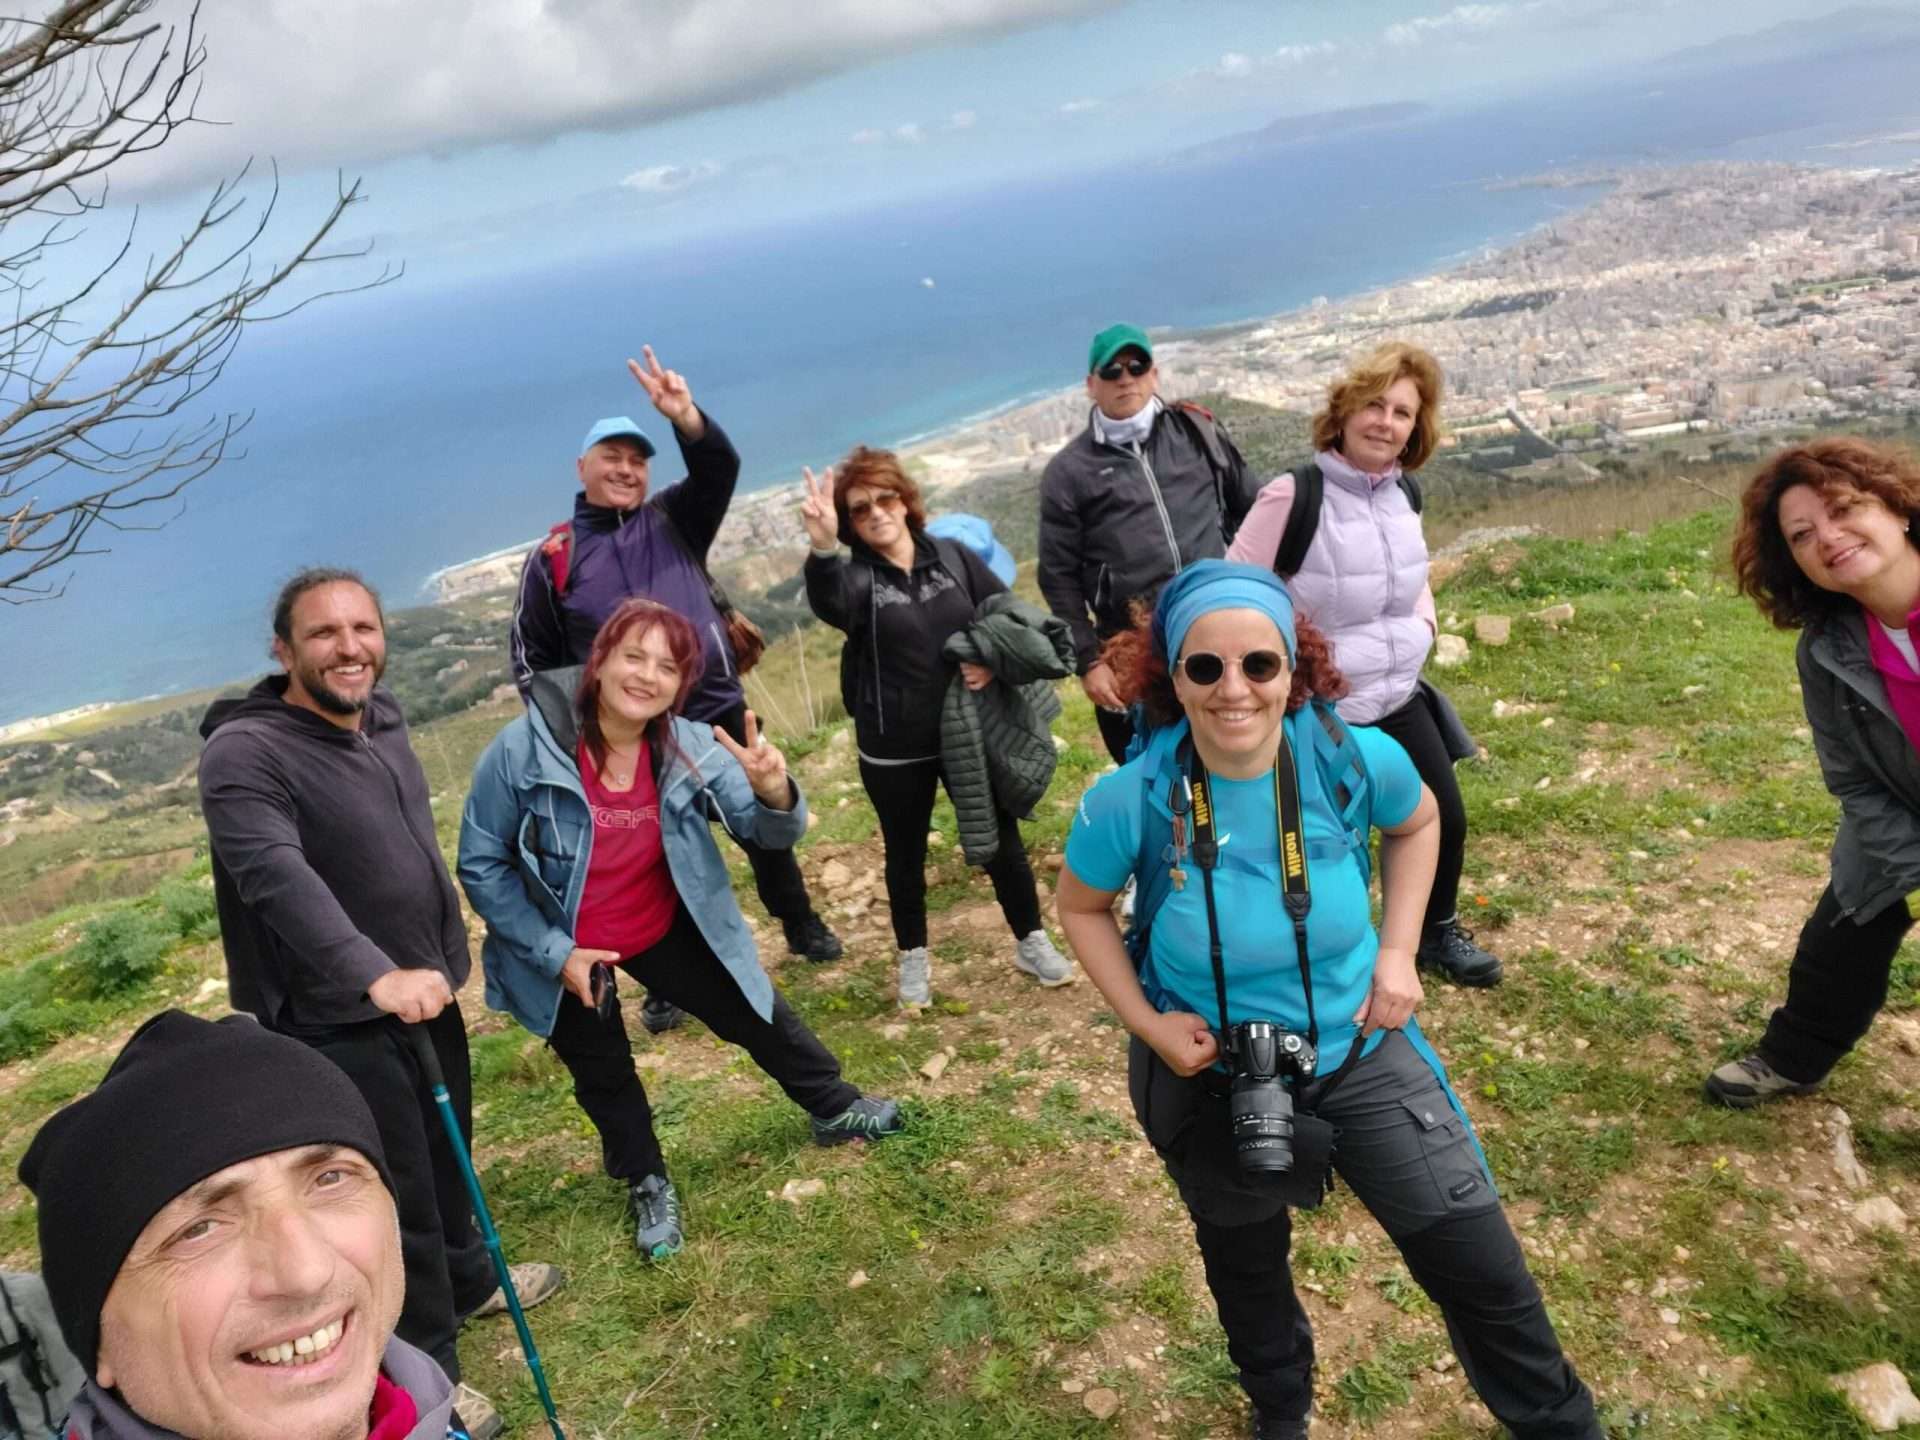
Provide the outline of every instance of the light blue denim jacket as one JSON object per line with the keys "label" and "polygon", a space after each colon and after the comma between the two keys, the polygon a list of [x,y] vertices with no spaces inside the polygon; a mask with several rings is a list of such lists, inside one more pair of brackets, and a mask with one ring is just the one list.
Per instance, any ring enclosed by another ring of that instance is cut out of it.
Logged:
{"label": "light blue denim jacket", "polygon": [[[593,829],[576,757],[578,732],[571,701],[580,671],[569,669],[536,674],[527,711],[498,734],[478,761],[462,821],[457,871],[470,903],[488,926],[482,954],[487,1006],[507,1011],[537,1036],[551,1035],[562,993],[560,970],[575,944],[573,934],[588,871]],[[796,789],[793,809],[777,811],[759,802],[738,762],[714,739],[711,727],[674,717],[672,734],[680,754],[669,753],[657,774],[664,853],[677,892],[694,923],[758,1015],[770,1019],[773,994],[711,830],[710,815],[765,848],[791,847],[806,831],[805,802]]]}

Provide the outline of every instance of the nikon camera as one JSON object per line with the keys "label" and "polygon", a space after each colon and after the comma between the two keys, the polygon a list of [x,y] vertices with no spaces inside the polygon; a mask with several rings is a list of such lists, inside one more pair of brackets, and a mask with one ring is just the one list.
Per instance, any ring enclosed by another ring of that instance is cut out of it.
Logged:
{"label": "nikon camera", "polygon": [[1317,1053],[1305,1037],[1270,1021],[1254,1020],[1232,1026],[1227,1047],[1232,1067],[1230,1117],[1238,1163],[1244,1172],[1264,1174],[1286,1174],[1293,1168],[1294,1103],[1289,1087],[1310,1081],[1317,1065]]}

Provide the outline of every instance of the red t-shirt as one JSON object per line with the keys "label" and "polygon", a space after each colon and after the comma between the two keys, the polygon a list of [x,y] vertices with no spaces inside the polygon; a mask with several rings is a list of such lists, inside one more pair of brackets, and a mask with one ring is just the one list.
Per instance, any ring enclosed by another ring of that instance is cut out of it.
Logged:
{"label": "red t-shirt", "polygon": [[601,781],[583,740],[578,749],[580,773],[593,821],[593,844],[574,936],[577,947],[608,949],[629,958],[653,946],[667,933],[679,901],[664,852],[656,783],[652,772],[649,749],[643,739],[637,760],[634,782],[626,791],[610,791]]}

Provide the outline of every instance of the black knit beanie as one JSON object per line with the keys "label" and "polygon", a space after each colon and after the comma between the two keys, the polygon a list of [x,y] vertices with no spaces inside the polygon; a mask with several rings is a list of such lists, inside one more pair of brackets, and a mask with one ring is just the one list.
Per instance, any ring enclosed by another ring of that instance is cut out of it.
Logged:
{"label": "black knit beanie", "polygon": [[310,1047],[235,1014],[214,1023],[173,1009],[153,1017],[137,1030],[94,1091],[57,1112],[40,1129],[19,1164],[20,1179],[36,1194],[43,1273],[64,1337],[90,1376],[96,1371],[101,1308],[130,1249],[151,1218],[191,1185],[233,1164],[272,1152],[316,1144],[340,1144],[367,1155],[393,1190],[375,1123],[362,1095],[342,1070]]}

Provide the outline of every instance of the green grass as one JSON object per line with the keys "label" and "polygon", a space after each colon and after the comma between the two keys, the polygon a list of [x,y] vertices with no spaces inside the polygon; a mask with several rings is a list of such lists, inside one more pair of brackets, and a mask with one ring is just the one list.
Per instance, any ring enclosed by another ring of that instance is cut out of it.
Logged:
{"label": "green grass", "polygon": [[[1852,1238],[1828,1180],[1817,1104],[1743,1116],[1701,1104],[1700,1074],[1749,1044],[1776,1000],[1793,931],[1819,888],[1835,817],[1802,728],[1790,646],[1729,591],[1721,510],[1598,543],[1545,540],[1480,553],[1438,595],[1473,647],[1466,666],[1437,674],[1490,756],[1460,768],[1472,828],[1462,910],[1509,965],[1506,984],[1486,994],[1431,985],[1422,1013],[1465,1101],[1567,1348],[1600,1397],[1610,1435],[1715,1440],[1863,1436],[1825,1383],[1830,1373],[1882,1358],[1920,1376],[1920,1264],[1900,1245]],[[928,862],[938,1006],[911,1024],[895,1015],[883,888],[858,922],[882,934],[833,967],[784,966],[779,983],[861,1086],[906,1097],[909,1130],[884,1146],[821,1151],[777,1087],[695,1025],[640,1046],[657,1128],[687,1207],[688,1249],[668,1265],[643,1265],[565,1073],[540,1043],[496,1016],[480,1022],[472,1047],[482,1177],[513,1257],[558,1260],[571,1281],[533,1320],[569,1433],[650,1436],[1199,1437],[1233,1432],[1245,1413],[1182,1207],[1139,1139],[1124,1093],[1124,1037],[1088,986],[1041,999],[1006,976],[1005,930],[966,923],[992,893],[961,859],[944,797]],[[0,850],[0,877],[43,886],[47,902],[0,915],[0,1045],[14,1002],[50,1022],[0,1076],[0,1164],[10,1169],[43,1117],[99,1079],[115,1037],[157,1005],[180,1002],[218,965],[191,807],[144,810],[131,837],[86,824]],[[1483,1440],[1437,1313],[1361,1206],[1343,1190],[1296,1226],[1293,1267],[1320,1335],[1320,1431]],[[814,629],[776,644],[755,684],[815,815],[800,858],[810,876],[835,860],[857,881],[882,859],[835,696],[838,637]],[[1831,1080],[1877,1190],[1920,1190],[1920,1136],[1896,1114],[1912,1104],[1913,1066],[1876,1040]],[[1065,685],[1060,774],[1024,834],[1044,886],[1082,790],[1108,764],[1085,699]],[[516,708],[506,701],[446,716],[413,731],[449,853],[474,757]],[[521,1434],[540,1434],[537,1402],[502,1321],[470,1330],[462,1354]],[[0,1259],[32,1264],[33,1208],[18,1188],[0,1194]],[[1896,962],[1888,1011],[1920,1010],[1920,942]],[[1122,1412],[1103,1425],[1080,1402],[1092,1385],[1117,1391]],[[1471,640],[1480,613],[1514,618],[1507,647]],[[1769,958],[1749,953],[1753,915],[1772,914]],[[1527,615],[1564,600],[1578,613],[1555,631]],[[789,1181],[814,1179],[823,1193],[797,1205],[778,1198]],[[954,1056],[938,1086],[916,1077],[940,1049]],[[62,900],[75,873],[106,888]],[[1538,707],[1495,719],[1496,701]]]}

